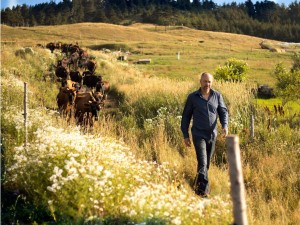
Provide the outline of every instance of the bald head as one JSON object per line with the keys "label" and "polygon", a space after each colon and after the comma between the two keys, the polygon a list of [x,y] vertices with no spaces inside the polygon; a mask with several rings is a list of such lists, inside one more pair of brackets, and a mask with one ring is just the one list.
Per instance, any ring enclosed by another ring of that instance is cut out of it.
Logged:
{"label": "bald head", "polygon": [[203,72],[201,75],[200,82],[201,86],[201,90],[202,94],[208,94],[210,91],[212,85],[213,79],[213,75],[207,72]]}
{"label": "bald head", "polygon": [[203,79],[211,79],[212,82],[213,80],[213,75],[207,72],[203,72],[201,75],[200,81]]}

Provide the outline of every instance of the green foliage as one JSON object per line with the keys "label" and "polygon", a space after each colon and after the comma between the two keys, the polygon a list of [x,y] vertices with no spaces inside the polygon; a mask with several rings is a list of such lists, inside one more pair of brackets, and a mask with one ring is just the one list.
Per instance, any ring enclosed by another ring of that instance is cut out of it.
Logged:
{"label": "green foliage", "polygon": [[280,64],[277,64],[275,69],[274,72],[274,76],[275,76],[277,80],[276,87],[277,95],[283,98],[283,105],[287,103],[289,101],[295,101],[299,103],[300,103],[300,94],[299,90],[300,84],[300,70],[293,70],[289,71],[285,69],[282,63],[278,63]]}
{"label": "green foliage", "polygon": [[[266,123],[261,123],[262,126],[257,127],[257,133],[255,141],[252,145],[248,145],[246,149],[245,149],[247,157],[247,164],[253,166],[257,174],[252,174],[251,177],[246,176],[246,183],[248,182],[256,186],[250,188],[254,190],[260,190],[259,193],[267,202],[273,198],[280,199],[286,206],[292,210],[296,210],[299,199],[299,178],[297,174],[299,170],[299,165],[298,161],[300,156],[299,147],[299,131],[292,129],[289,125],[279,124],[277,128],[267,131],[262,125]],[[253,179],[256,179],[259,178],[260,182],[253,182]],[[276,159],[281,158],[280,162]],[[247,181],[248,177],[250,180]]]}
{"label": "green foliage", "polygon": [[21,221],[28,224],[36,224],[34,223],[40,224],[47,221],[54,221],[47,207],[43,206],[39,206],[32,201],[29,196],[24,193],[20,193],[18,189],[14,191],[7,188],[1,189],[1,224],[17,224],[17,221]]}
{"label": "green foliage", "polygon": [[220,66],[216,69],[214,78],[217,80],[230,81],[241,81],[245,80],[247,72],[249,69],[247,63],[241,60],[233,59],[229,59],[225,64],[224,66]]}
{"label": "green foliage", "polygon": [[160,130],[161,129],[163,130],[164,134],[169,142],[175,146],[179,145],[178,144],[178,140],[182,138],[182,134],[180,130],[178,129],[180,126],[181,117],[179,113],[180,112],[173,112],[169,109],[166,107],[162,107],[157,110],[157,114],[155,117],[149,118],[144,121],[143,127],[145,132],[143,134],[143,139],[150,139],[148,140],[155,139],[155,138]]}
{"label": "green foliage", "polygon": [[129,112],[135,116],[137,125],[141,128],[142,128],[146,119],[152,118],[156,117],[159,109],[164,107],[168,109],[172,114],[179,115],[181,114],[181,105],[182,103],[180,99],[176,98],[170,94],[160,93],[156,93],[154,94],[149,96],[145,96],[140,98],[130,106],[129,105],[122,108],[125,110]]}
{"label": "green foliage", "polygon": [[[181,154],[184,155],[182,143],[177,141],[182,139],[182,134],[179,128],[180,126],[182,100],[181,100],[170,94],[156,93],[157,94],[141,97],[130,105],[126,104],[122,105],[122,115],[120,118],[120,122],[125,129],[133,135],[138,136],[139,146],[142,146],[149,141],[151,146],[155,146],[155,139],[162,137],[166,137],[166,141]],[[150,153],[147,157],[152,160],[160,162],[157,150],[158,149],[152,148]]]}

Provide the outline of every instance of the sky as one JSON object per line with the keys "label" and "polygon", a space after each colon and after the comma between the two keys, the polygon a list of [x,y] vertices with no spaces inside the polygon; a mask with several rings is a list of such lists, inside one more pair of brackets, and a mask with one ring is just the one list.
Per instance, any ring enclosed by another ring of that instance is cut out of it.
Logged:
{"label": "sky", "polygon": [[[11,8],[13,6],[26,4],[27,5],[34,5],[42,3],[50,2],[50,0],[1,0],[1,9],[6,9],[4,8],[9,7]],[[242,3],[246,1],[247,0],[213,0],[213,2],[219,5],[221,5],[224,3],[230,3],[234,1],[237,3]],[[295,0],[272,0],[275,2],[279,4],[285,4],[286,6],[290,4],[291,2],[295,2]],[[260,2],[264,0],[252,0],[253,4],[254,3],[257,1],[259,1]],[[61,1],[59,0],[54,0],[54,2],[58,3]],[[299,1],[300,0],[296,1],[299,2]]]}

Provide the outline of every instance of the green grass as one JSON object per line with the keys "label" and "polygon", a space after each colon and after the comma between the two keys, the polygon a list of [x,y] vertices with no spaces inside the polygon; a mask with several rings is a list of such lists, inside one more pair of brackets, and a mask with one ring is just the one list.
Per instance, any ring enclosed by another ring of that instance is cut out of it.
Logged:
{"label": "green grass", "polygon": [[[278,105],[282,106],[282,100],[279,98],[272,98],[268,99],[256,99],[256,101],[257,105],[263,107],[267,107],[272,111],[274,111],[274,105],[278,106]],[[284,109],[289,112],[289,114],[296,114],[300,113],[300,106],[298,103],[289,101],[284,105]]]}

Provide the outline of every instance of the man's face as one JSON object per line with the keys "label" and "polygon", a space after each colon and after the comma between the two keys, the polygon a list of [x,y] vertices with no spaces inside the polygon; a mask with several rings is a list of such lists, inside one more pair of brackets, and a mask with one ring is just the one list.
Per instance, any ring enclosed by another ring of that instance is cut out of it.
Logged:
{"label": "man's face", "polygon": [[201,77],[200,81],[201,87],[201,89],[205,91],[209,91],[212,85],[213,79],[213,77],[211,75],[205,74]]}

